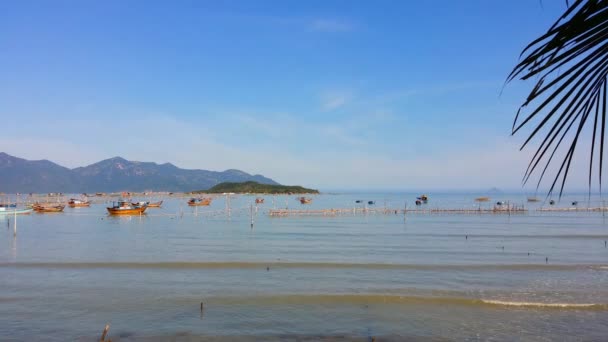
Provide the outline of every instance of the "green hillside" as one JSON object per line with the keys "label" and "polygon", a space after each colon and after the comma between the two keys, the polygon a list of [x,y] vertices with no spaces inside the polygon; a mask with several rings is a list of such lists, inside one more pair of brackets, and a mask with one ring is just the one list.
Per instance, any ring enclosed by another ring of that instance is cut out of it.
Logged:
{"label": "green hillside", "polygon": [[271,194],[308,194],[312,193],[316,194],[320,192],[315,189],[310,189],[299,186],[291,186],[279,185],[263,184],[253,181],[247,181],[245,182],[225,182],[218,184],[207,190],[194,191],[193,193],[248,193]]}

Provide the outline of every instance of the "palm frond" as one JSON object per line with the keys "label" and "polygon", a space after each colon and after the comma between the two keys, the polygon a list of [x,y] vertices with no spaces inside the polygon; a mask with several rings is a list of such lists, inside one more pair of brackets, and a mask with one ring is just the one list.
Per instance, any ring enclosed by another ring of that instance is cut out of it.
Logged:
{"label": "palm frond", "polygon": [[[542,132],[544,135],[528,165],[523,178],[523,184],[527,183],[543,164],[536,187],[539,188],[554,158],[564,143],[565,154],[556,172],[547,196],[551,195],[559,184],[559,197],[562,195],[581,134],[586,126],[593,125],[592,130],[588,179],[590,190],[592,185],[593,169],[597,166],[600,190],[601,192],[606,114],[608,63],[608,0],[577,0],[567,4],[567,9],[547,31],[524,48],[520,56],[520,61],[513,69],[507,78],[507,83],[516,79],[525,80],[536,78],[536,83],[523,103],[518,110],[513,123],[512,135],[527,127],[531,129],[520,149],[523,149]],[[527,107],[532,107],[525,115]],[[593,157],[597,152],[598,158]]]}

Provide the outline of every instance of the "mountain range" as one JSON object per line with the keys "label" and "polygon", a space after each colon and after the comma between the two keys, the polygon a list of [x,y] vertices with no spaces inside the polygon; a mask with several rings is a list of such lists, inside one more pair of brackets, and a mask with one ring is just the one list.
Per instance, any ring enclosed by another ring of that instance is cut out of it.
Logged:
{"label": "mountain range", "polygon": [[0,192],[9,193],[45,193],[52,192],[75,193],[107,192],[130,191],[136,192],[143,191],[164,191],[183,192],[210,188],[217,184],[224,182],[234,182],[255,181],[259,183],[277,185],[278,183],[261,175],[252,175],[242,171],[233,169],[219,172],[215,171],[182,169],[170,163],[159,164],[152,162],[145,162],[129,161],[119,157],[110,158],[87,166],[70,169],[47,160],[40,160],[32,161],[15,157],[0,151]]}

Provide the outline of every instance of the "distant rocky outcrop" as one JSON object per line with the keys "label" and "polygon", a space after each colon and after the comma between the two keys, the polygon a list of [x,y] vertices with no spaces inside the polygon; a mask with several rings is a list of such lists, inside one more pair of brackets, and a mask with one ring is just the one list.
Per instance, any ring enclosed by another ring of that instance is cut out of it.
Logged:
{"label": "distant rocky outcrop", "polygon": [[254,181],[260,183],[277,185],[278,183],[261,175],[252,175],[242,171],[232,169],[224,171],[192,170],[178,168],[170,163],[160,164],[149,162],[128,161],[120,157],[111,158],[87,166],[70,169],[46,160],[31,161],[16,157],[0,152],[0,192],[9,193],[39,193],[56,192],[73,193],[96,192],[139,191],[190,191],[194,189],[208,189],[222,182],[235,182]]}

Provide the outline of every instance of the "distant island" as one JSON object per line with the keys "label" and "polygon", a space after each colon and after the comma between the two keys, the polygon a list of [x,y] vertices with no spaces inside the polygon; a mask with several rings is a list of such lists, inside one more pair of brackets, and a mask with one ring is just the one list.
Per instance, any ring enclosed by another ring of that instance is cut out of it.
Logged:
{"label": "distant island", "polygon": [[306,188],[299,186],[291,186],[271,184],[263,184],[253,181],[247,181],[245,182],[225,182],[218,184],[207,190],[194,191],[191,193],[245,193],[268,194],[318,194],[319,190]]}

